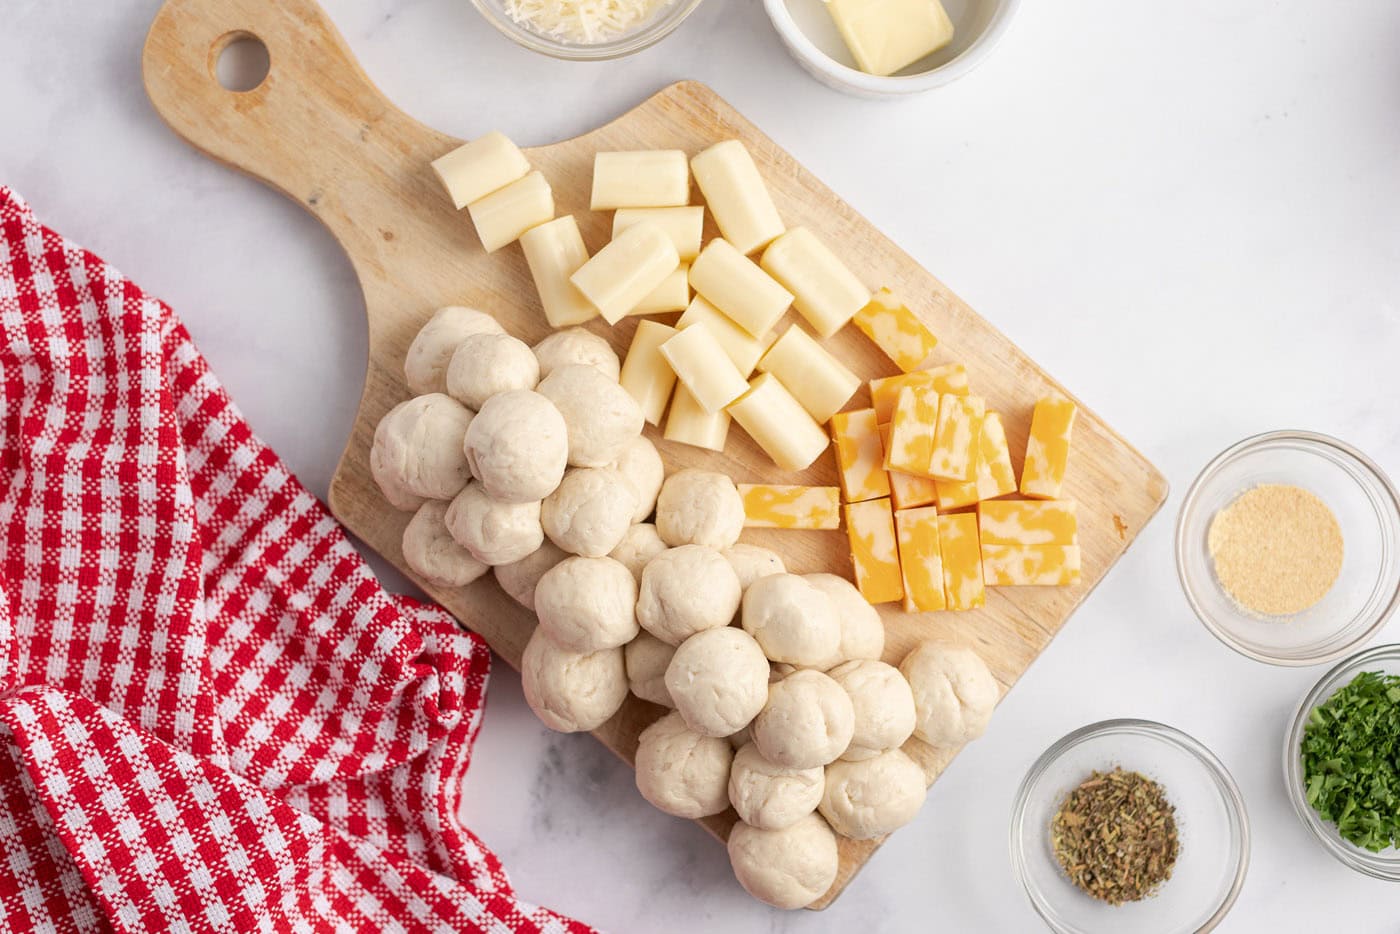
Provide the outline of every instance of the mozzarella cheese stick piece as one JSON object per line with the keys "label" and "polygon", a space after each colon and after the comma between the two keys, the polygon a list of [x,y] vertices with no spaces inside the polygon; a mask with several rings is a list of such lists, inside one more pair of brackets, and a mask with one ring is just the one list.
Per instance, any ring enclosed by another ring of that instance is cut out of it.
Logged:
{"label": "mozzarella cheese stick piece", "polygon": [[628,313],[629,316],[636,316],[671,313],[683,310],[689,305],[690,293],[688,281],[688,266],[682,263]]}
{"label": "mozzarella cheese stick piece", "polygon": [[695,324],[679,331],[661,346],[661,352],[680,381],[689,391],[701,408],[708,413],[718,412],[748,391],[748,384],[708,328],[702,324]]}
{"label": "mozzarella cheese stick piece", "polygon": [[515,144],[500,132],[493,131],[455,149],[431,163],[431,167],[458,211],[530,173],[529,161]]}
{"label": "mozzarella cheese stick piece", "polygon": [[925,612],[945,610],[946,601],[937,508],[930,506],[920,508],[900,510],[894,512],[904,593],[904,609],[908,612]]}
{"label": "mozzarella cheese stick piece", "polygon": [[739,140],[728,140],[713,145],[692,158],[690,168],[723,237],[745,255],[764,246],[784,232],[784,225],[751,155]]}
{"label": "mozzarella cheese stick piece", "polygon": [[999,415],[994,412],[987,412],[984,416],[980,441],[980,456],[977,471],[978,500],[989,500],[1017,492],[1017,485],[1003,424]]}
{"label": "mozzarella cheese stick piece", "polygon": [[1067,468],[1072,432],[1077,413],[1077,406],[1065,397],[1053,396],[1039,400],[1034,409],[1019,491],[1025,496],[1040,499],[1053,499],[1059,497]]}
{"label": "mozzarella cheese stick piece", "polygon": [[660,346],[677,333],[675,329],[655,321],[641,320],[638,325],[620,372],[619,382],[640,406],[648,423],[658,426],[676,381],[676,376],[660,352]]}
{"label": "mozzarella cheese stick piece", "polygon": [[850,502],[860,502],[891,495],[889,480],[883,468],[883,445],[874,409],[863,409],[833,415],[831,424],[839,481],[846,500]]}
{"label": "mozzarella cheese stick piece", "polygon": [[926,385],[939,394],[966,395],[970,391],[967,371],[963,365],[955,363],[909,373],[870,381],[870,390],[873,407],[881,424],[889,422],[900,390],[906,386]]}
{"label": "mozzarella cheese stick piece", "polygon": [[794,295],[794,306],[822,338],[829,338],[848,322],[871,299],[871,293],[838,257],[808,229],[799,227],[788,230],[769,245],[762,256],[760,267]]}
{"label": "mozzarella cheese stick piece", "polygon": [[913,386],[902,389],[892,415],[890,438],[886,453],[886,469],[927,477],[931,459],[935,451],[936,433],[941,397],[926,386]]}
{"label": "mozzarella cheese stick piece", "polygon": [[937,339],[918,317],[888,288],[880,288],[866,305],[856,312],[852,322],[905,373],[917,370],[937,346]]}
{"label": "mozzarella cheese stick piece", "polygon": [[622,208],[683,206],[688,204],[690,195],[689,185],[690,179],[686,154],[678,149],[646,151],[598,152],[595,156],[590,208],[595,211]]}
{"label": "mozzarella cheese stick piece", "polygon": [[673,395],[663,437],[668,440],[715,451],[723,451],[732,417],[723,410],[711,413],[705,411],[683,385],[678,385]]}
{"label": "mozzarella cheese stick piece", "polygon": [[790,485],[737,484],[745,509],[745,527],[820,530],[833,530],[840,528],[840,490],[836,487],[825,487]]}
{"label": "mozzarella cheese stick piece", "polygon": [[690,282],[696,292],[754,337],[763,338],[786,311],[794,298],[790,293],[726,240],[716,238],[706,245],[691,265]]}
{"label": "mozzarella cheese stick piece", "polygon": [[541,172],[534,171],[496,191],[469,204],[468,211],[485,251],[492,253],[512,243],[528,230],[554,218],[554,203],[551,189]]}
{"label": "mozzarella cheese stick piece", "polygon": [[1081,548],[1075,545],[983,545],[982,560],[985,583],[992,586],[1063,586],[1078,582],[1081,574]]}
{"label": "mozzarella cheese stick piece", "polygon": [[676,328],[683,329],[694,324],[703,324],[721,345],[741,374],[747,380],[770,345],[772,340],[755,338],[702,297],[696,295],[676,323]]}
{"label": "mozzarella cheese stick piece", "polygon": [[614,214],[612,237],[616,238],[622,231],[644,220],[653,222],[666,231],[676,248],[682,263],[690,264],[699,253],[702,241],[704,214],[703,206],[684,206],[682,207],[634,208],[619,208]]}
{"label": "mozzarella cheese stick piece", "polygon": [[976,480],[976,467],[980,441],[981,423],[985,414],[985,402],[980,396],[939,395],[937,426],[934,437],[933,451],[925,472],[934,477],[966,482]]}
{"label": "mozzarella cheese stick piece", "polygon": [[875,604],[899,601],[904,597],[904,592],[893,516],[888,499],[878,499],[845,505],[846,521],[856,585],[867,602]]}
{"label": "mozzarella cheese stick piece", "polygon": [[970,513],[953,515],[939,515],[938,522],[944,577],[945,601],[949,610],[969,610],[986,605],[981,551],[978,536],[977,517]]}
{"label": "mozzarella cheese stick piece", "polygon": [[[936,503],[936,485],[933,479],[895,471],[887,470],[886,474],[893,504],[896,509],[907,509]],[[887,459],[890,446],[891,425],[884,424],[879,426],[884,452]]]}
{"label": "mozzarella cheese stick piece", "polygon": [[773,374],[788,388],[813,418],[820,423],[825,423],[846,404],[860,387],[862,380],[795,323],[776,341],[759,362],[758,370]]}
{"label": "mozzarella cheese stick piece", "polygon": [[643,221],[631,227],[604,247],[573,274],[570,280],[594,305],[609,324],[614,324],[630,312],[659,286],[679,265],[679,257],[670,239],[660,227]]}
{"label": "mozzarella cheese stick piece", "polygon": [[978,513],[980,538],[984,548],[989,545],[1078,545],[1077,503],[1072,500],[1044,500],[1040,501],[992,501],[979,504]]}
{"label": "mozzarella cheese stick piece", "polygon": [[580,324],[596,316],[598,311],[573,285],[568,278],[590,258],[573,215],[565,215],[526,231],[519,239],[539,296],[547,322],[553,328],[562,328]]}
{"label": "mozzarella cheese stick piece", "polygon": [[781,382],[770,374],[762,374],[749,383],[749,391],[728,407],[729,413],[782,469],[794,471],[808,468],[828,446],[828,439],[821,427],[811,418]]}

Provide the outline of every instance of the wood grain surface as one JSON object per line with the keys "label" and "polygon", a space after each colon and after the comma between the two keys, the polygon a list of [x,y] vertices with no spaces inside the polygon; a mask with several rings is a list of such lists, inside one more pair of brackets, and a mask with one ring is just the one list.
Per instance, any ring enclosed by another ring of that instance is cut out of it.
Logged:
{"label": "wood grain surface", "polygon": [[[144,48],[143,69],[147,92],[163,119],[181,136],[214,159],[252,175],[294,199],[323,222],[350,257],[363,289],[369,330],[369,356],[359,413],[330,488],[330,508],[346,527],[408,575],[399,544],[409,516],[389,508],[370,478],[368,458],[374,426],[385,412],[408,395],[401,365],[414,333],[439,305],[464,304],[492,312],[512,334],[533,343],[549,332],[518,245],[486,256],[465,213],[453,210],[428,165],[460,142],[412,119],[389,102],[365,75],[322,10],[310,0],[171,0],[159,11]],[[1033,402],[1049,390],[1072,394],[705,85],[685,81],[666,88],[603,127],[575,138],[526,151],[553,186],[558,213],[574,213],[591,252],[609,238],[612,215],[588,211],[592,158],[598,150],[677,148],[694,153],[721,139],[740,138],[754,155],[788,226],[807,225],[833,246],[871,287],[887,285],[910,302],[941,340],[932,362],[963,361],[988,408],[1002,413],[1018,474]],[[1080,501],[1083,580],[1071,588],[993,588],[985,609],[967,613],[906,614],[891,604],[880,608],[887,630],[886,660],[895,663],[919,640],[937,636],[973,646],[1005,689],[1012,687],[1166,499],[1168,483],[1149,462],[1085,406],[1078,421],[1065,496]],[[455,591],[419,584],[514,667],[536,622],[488,577]],[[691,466],[723,471],[739,482],[836,484],[831,457],[800,473],[780,472],[736,424],[723,454],[669,443],[648,427],[670,470]],[[746,531],[744,539],[777,550],[793,571],[851,573],[844,532]],[[269,47],[269,76],[251,92],[226,92],[213,76],[223,46],[249,34]],[[640,731],[662,713],[659,707],[632,698],[595,736],[631,764]],[[853,327],[847,327],[825,345],[865,379],[895,373],[893,365]],[[880,844],[842,840],[839,878],[814,908],[829,906]],[[906,749],[923,765],[931,784],[956,753],[911,740]],[[624,353],[637,319],[626,319],[613,329],[597,319],[588,326]],[[732,811],[701,822],[722,840],[735,818]],[[863,390],[849,407],[869,405]]]}

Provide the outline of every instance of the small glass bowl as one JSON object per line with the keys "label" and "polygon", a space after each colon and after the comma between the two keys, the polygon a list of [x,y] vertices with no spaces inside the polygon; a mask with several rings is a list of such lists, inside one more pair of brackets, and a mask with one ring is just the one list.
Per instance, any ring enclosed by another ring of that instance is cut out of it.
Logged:
{"label": "small glass bowl", "polygon": [[[1251,658],[1278,665],[1303,666],[1332,661],[1356,649],[1380,629],[1400,601],[1400,495],[1381,469],[1359,450],[1326,435],[1295,430],[1271,432],[1248,438],[1222,452],[1204,468],[1185,496],[1176,531],[1176,558],[1179,577],[1188,602],[1203,624],[1226,645]],[[1320,602],[1294,617],[1260,617],[1241,609],[1222,588],[1215,574],[1207,543],[1210,524],[1216,513],[1251,487],[1273,483],[1295,485],[1311,491],[1329,505],[1341,528],[1345,552],[1339,578]]]}
{"label": "small glass bowl", "polygon": [[1343,839],[1333,822],[1323,820],[1307,801],[1301,754],[1301,744],[1310,713],[1358,675],[1367,671],[1378,671],[1388,674],[1400,674],[1400,644],[1389,644],[1371,648],[1347,658],[1326,673],[1301,702],[1295,713],[1283,746],[1283,767],[1288,796],[1301,820],[1328,852],[1349,867],[1372,877],[1389,881],[1400,881],[1400,849],[1393,847],[1374,854]]}
{"label": "small glass bowl", "polygon": [[[1051,930],[1065,934],[1163,934],[1212,930],[1229,911],[1242,888],[1249,862],[1250,838],[1245,804],[1231,775],[1204,745],[1174,728],[1153,721],[1123,719],[1098,722],[1072,732],[1051,746],[1030,768],[1017,793],[1011,819],[1010,845],[1012,865],[1032,904]],[[1095,770],[1108,771],[1118,766],[1139,772],[1161,784],[1175,810],[1181,852],[1171,877],[1153,897],[1115,907],[1091,898],[1068,881],[1052,850],[1050,825],[1065,796]]]}
{"label": "small glass bowl", "polygon": [[595,44],[579,44],[543,35],[514,20],[506,10],[504,0],[472,0],[473,4],[489,24],[524,48],[560,59],[576,61],[599,61],[624,57],[646,49],[662,40],[678,27],[700,4],[702,0],[672,0],[636,29],[610,40]]}

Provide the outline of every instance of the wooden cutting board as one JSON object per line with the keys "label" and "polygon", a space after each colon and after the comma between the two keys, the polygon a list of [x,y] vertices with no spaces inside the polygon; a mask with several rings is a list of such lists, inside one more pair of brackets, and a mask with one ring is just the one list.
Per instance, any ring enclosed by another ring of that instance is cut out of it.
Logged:
{"label": "wooden cutting board", "polygon": [[[363,72],[322,10],[312,0],[169,0],[159,12],[144,48],[143,68],[147,94],[175,131],[204,153],[276,187],[320,219],[346,250],[363,288],[369,327],[369,358],[358,416],[330,489],[330,509],[350,530],[408,575],[399,544],[408,516],[388,508],[371,479],[367,463],[374,427],[386,410],[407,397],[401,362],[416,331],[438,306],[461,303],[491,311],[514,335],[533,343],[548,333],[525,262],[517,245],[489,257],[482,251],[465,212],[454,211],[429,169],[429,162],[461,143],[412,119],[389,102]],[[526,151],[553,185],[558,213],[575,213],[591,252],[609,238],[611,216],[587,211],[594,152],[670,147],[694,153],[720,139],[740,138],[753,153],[787,225],[811,227],[874,287],[887,285],[908,299],[941,339],[935,361],[965,361],[975,389],[1002,415],[1018,471],[1035,398],[1051,390],[1069,393],[1007,339],[706,86],[686,81],[670,86],[610,123],[583,136]],[[1168,483],[1154,467],[1088,408],[1081,409],[1065,496],[1079,500],[1084,579],[1074,588],[1006,588],[989,591],[987,607],[977,612],[909,615],[890,605],[880,607],[887,629],[886,661],[896,662],[918,641],[934,635],[974,646],[1006,689],[1018,679],[1163,503]],[[509,599],[489,577],[455,591],[418,583],[515,667],[534,624],[533,616]],[[670,470],[690,465],[727,472],[737,481],[836,484],[834,465],[828,457],[800,474],[783,473],[735,425],[723,454],[664,442],[649,428]],[[851,573],[844,533],[748,530],[744,539],[779,551],[792,571]],[[269,49],[270,73],[258,87],[242,94],[225,91],[214,77],[214,65],[226,44],[242,36],[255,36]],[[595,736],[630,764],[641,732],[662,710],[633,697]],[[888,360],[854,328],[846,328],[826,346],[866,379],[896,372]],[[839,878],[815,908],[831,904],[880,843],[842,841]],[[908,745],[932,783],[958,750],[934,750],[915,740]],[[589,326],[624,352],[637,319],[626,319],[614,329],[597,320]],[[733,811],[701,822],[722,840],[735,819]],[[863,391],[851,407],[869,405]]]}

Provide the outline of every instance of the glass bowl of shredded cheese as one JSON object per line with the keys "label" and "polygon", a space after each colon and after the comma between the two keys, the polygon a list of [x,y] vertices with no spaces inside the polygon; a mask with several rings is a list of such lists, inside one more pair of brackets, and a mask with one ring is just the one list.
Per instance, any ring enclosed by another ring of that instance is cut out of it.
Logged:
{"label": "glass bowl of shredded cheese", "polygon": [[699,4],[702,0],[471,0],[488,23],[523,47],[561,59],[582,61],[620,58],[647,48],[669,35]]}
{"label": "glass bowl of shredded cheese", "polygon": [[1176,531],[1176,556],[1179,578],[1194,613],[1218,639],[1248,657],[1278,665],[1303,666],[1329,662],[1348,654],[1374,636],[1400,604],[1400,494],[1378,465],[1356,448],[1323,434],[1297,430],[1272,432],[1249,438],[1223,451],[1202,472],[1185,496]]}

